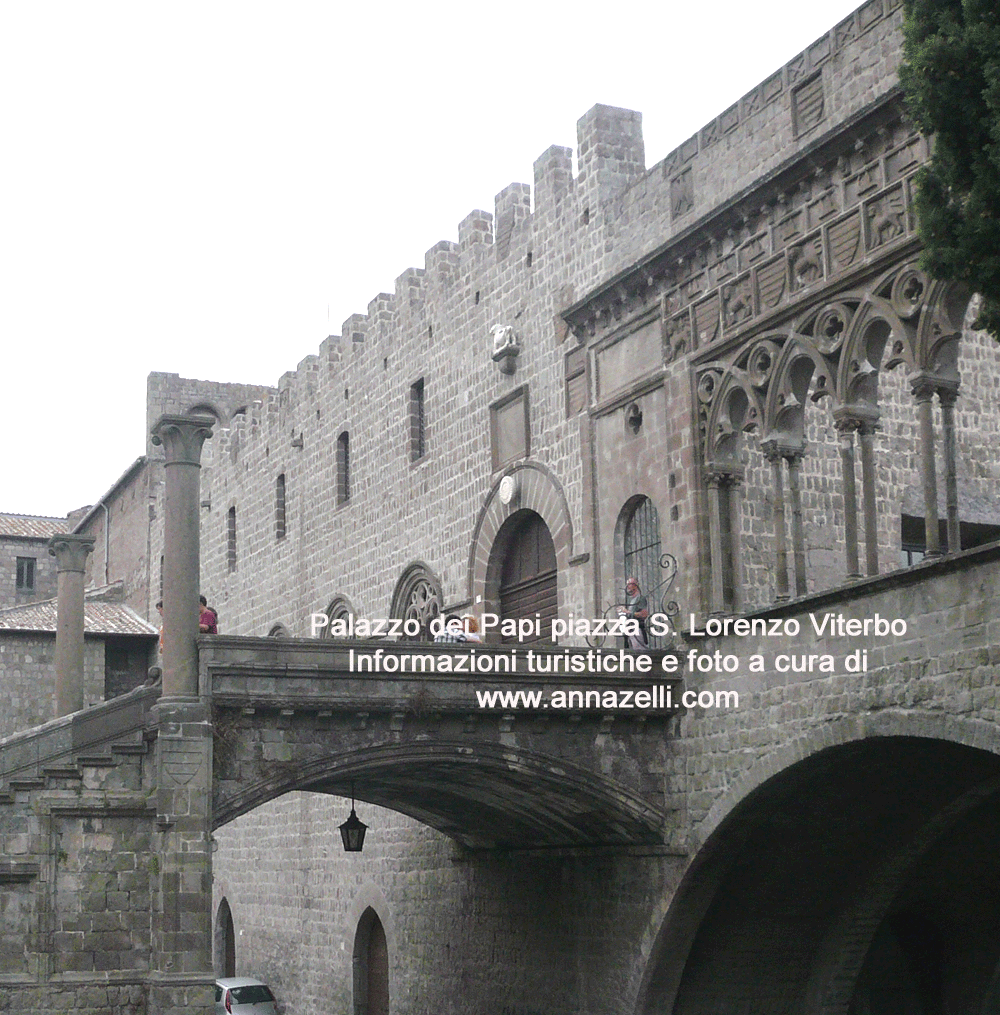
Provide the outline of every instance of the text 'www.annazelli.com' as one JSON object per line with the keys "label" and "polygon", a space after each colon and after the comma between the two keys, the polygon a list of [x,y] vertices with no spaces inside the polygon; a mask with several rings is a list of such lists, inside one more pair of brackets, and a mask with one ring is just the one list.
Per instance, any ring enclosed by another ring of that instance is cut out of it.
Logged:
{"label": "text 'www.annazelli.com'", "polygon": [[480,709],[528,710],[549,709],[578,710],[630,710],[657,711],[700,708],[706,710],[733,710],[739,707],[739,693],[731,690],[687,690],[677,693],[671,685],[659,684],[646,689],[558,690],[479,690],[475,692]]}

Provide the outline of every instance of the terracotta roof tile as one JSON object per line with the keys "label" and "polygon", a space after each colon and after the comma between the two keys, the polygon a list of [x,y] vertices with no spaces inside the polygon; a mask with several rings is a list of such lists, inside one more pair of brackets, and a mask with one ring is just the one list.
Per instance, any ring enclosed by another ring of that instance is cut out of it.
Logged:
{"label": "terracotta roof tile", "polygon": [[[141,618],[130,608],[120,603],[94,602],[85,602],[85,634],[144,635],[158,635],[158,629]],[[55,599],[0,610],[0,630],[19,631],[55,632],[57,612]]]}
{"label": "terracotta roof tile", "polygon": [[60,533],[69,532],[67,518],[60,518],[0,513],[0,536],[9,536],[33,538],[47,538]]}

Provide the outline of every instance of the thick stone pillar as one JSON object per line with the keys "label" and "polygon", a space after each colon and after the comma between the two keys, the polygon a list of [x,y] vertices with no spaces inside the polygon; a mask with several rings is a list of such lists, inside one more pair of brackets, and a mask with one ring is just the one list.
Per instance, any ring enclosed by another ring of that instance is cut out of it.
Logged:
{"label": "thick stone pillar", "polygon": [[722,478],[720,474],[714,473],[705,477],[708,491],[711,570],[711,592],[710,611],[712,615],[721,615],[724,611],[724,569],[722,543],[720,490]]}
{"label": "thick stone pillar", "polygon": [[839,434],[839,443],[842,468],[842,483],[844,502],[845,544],[847,577],[849,581],[860,577],[859,563],[858,510],[855,469],[854,434],[859,424],[856,419],[844,417],[836,420],[835,424]]}
{"label": "thick stone pillar", "polygon": [[920,449],[925,512],[925,557],[936,557],[941,555],[939,527],[935,455],[935,442],[933,420],[933,397],[936,386],[935,379],[927,375],[918,375],[912,382],[912,392],[917,403],[921,445]]}
{"label": "thick stone pillar", "polygon": [[195,640],[198,634],[199,598],[200,455],[204,440],[211,436],[212,416],[162,416],[152,428],[152,443],[163,446],[165,454],[165,521],[163,579],[163,664],[162,695],[167,698],[195,698],[198,693],[197,654]]}
{"label": "thick stone pillar", "polygon": [[947,551],[952,553],[961,550],[960,522],[959,517],[957,483],[956,441],[954,417],[954,409],[958,394],[958,384],[939,386],[938,391],[942,414],[943,450],[945,476]]}
{"label": "thick stone pillar", "polygon": [[861,454],[866,551],[866,569],[869,577],[879,574],[876,471],[874,449],[874,435],[877,429],[877,423],[873,421],[864,421],[858,427]]}
{"label": "thick stone pillar", "polygon": [[807,594],[806,567],[800,481],[800,467],[803,456],[801,452],[785,453],[789,477],[789,493],[792,511],[792,534],[793,562],[796,596],[801,596]]}
{"label": "thick stone pillar", "polygon": [[214,1010],[211,909],[212,889],[211,815],[212,799],[212,731],[210,702],[160,698],[156,706],[159,724],[156,748],[157,860],[152,928],[153,948],[148,1015],[210,1015]]}
{"label": "thick stone pillar", "polygon": [[782,471],[783,467],[783,455],[772,442],[765,446],[761,445],[766,457],[772,466],[774,485],[775,570],[776,576],[776,599],[780,601],[789,599],[788,563],[784,492]]}
{"label": "thick stone pillar", "polygon": [[81,710],[84,706],[84,598],[86,561],[95,544],[95,537],[68,534],[53,536],[48,543],[49,554],[57,559],[57,624],[55,654],[56,688],[56,718]]}
{"label": "thick stone pillar", "polygon": [[159,723],[156,743],[157,871],[153,921],[153,950],[148,1015],[209,1015],[214,1009],[211,920],[212,861],[211,846],[212,791],[212,733],[210,701],[199,699],[197,654],[199,575],[200,457],[203,442],[211,435],[212,418],[205,416],[163,416],[153,428],[153,443],[165,447],[165,526],[163,584],[163,692],[156,706]]}

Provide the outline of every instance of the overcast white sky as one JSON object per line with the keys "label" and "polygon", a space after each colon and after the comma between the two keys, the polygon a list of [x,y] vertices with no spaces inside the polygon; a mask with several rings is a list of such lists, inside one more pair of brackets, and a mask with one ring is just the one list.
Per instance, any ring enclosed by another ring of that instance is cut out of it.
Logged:
{"label": "overcast white sky", "polygon": [[511,181],[532,182],[532,163],[551,143],[575,147],[575,122],[597,101],[642,111],[648,167],[857,7],[855,0],[679,3],[674,0],[645,5],[539,0],[531,4],[250,2],[51,2],[0,5],[0,455],[0,510],[55,515],[97,500],[144,448],[145,377],[151,371],[272,385],[381,291],[393,291],[394,279],[439,239],[457,239],[457,223],[473,208],[493,209],[493,196]]}

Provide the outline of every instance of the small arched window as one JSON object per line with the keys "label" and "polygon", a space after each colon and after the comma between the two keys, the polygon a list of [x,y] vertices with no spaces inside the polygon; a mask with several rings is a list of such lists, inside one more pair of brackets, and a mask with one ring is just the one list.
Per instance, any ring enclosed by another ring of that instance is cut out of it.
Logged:
{"label": "small arched window", "polygon": [[284,473],[278,475],[276,482],[275,509],[275,519],[276,539],[280,541],[284,539],[286,535],[286,483]]}
{"label": "small arched window", "polygon": [[337,595],[330,603],[326,611],[329,621],[322,635],[329,638],[344,638],[349,637],[353,626],[351,622],[355,612],[353,607],[348,599],[342,595]]}
{"label": "small arched window", "polygon": [[442,595],[440,583],[425,565],[416,561],[407,568],[397,583],[393,596],[391,610],[392,617],[404,620],[417,620],[421,627],[420,640],[432,640],[429,624],[441,613]]}
{"label": "small arched window", "polygon": [[231,506],[228,511],[227,524],[227,560],[229,572],[235,572],[237,568],[237,531],[236,506]]}
{"label": "small arched window", "polygon": [[349,433],[344,430],[337,438],[336,460],[337,480],[337,505],[343,504],[349,501],[351,489]]}

